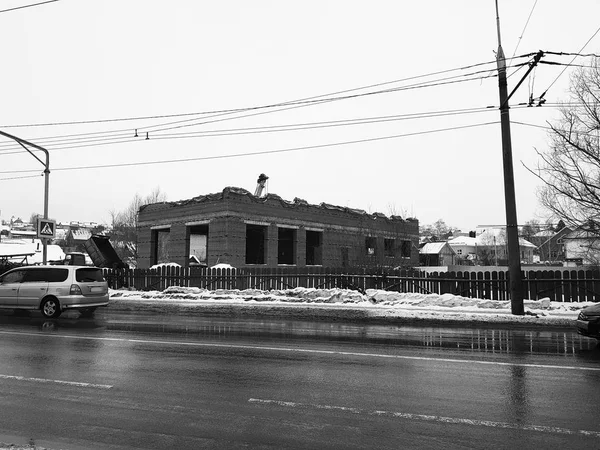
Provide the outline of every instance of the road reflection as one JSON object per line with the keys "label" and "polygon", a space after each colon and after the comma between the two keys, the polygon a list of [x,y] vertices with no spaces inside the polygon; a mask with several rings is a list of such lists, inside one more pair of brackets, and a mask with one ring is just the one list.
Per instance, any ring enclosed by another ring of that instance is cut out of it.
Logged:
{"label": "road reflection", "polygon": [[339,342],[362,343],[402,347],[414,347],[426,349],[451,349],[468,352],[529,355],[534,354],[571,356],[587,355],[588,359],[600,362],[600,348],[595,340],[580,336],[572,329],[527,330],[519,329],[436,327],[336,323],[269,319],[261,320],[254,318],[182,318],[143,316],[134,316],[117,319],[112,318],[106,323],[107,330],[128,332],[157,333],[172,333],[190,337],[196,336],[205,339],[221,340],[235,338],[269,340],[300,340],[306,342]]}
{"label": "road reflection", "polygon": [[572,329],[546,329],[540,328],[535,330],[485,327],[435,327],[429,326],[357,324],[268,319],[243,318],[162,316],[155,314],[115,314],[97,313],[95,318],[81,318],[76,311],[70,311],[56,319],[45,319],[39,314],[14,314],[0,313],[0,327],[20,327],[33,328],[45,332],[65,331],[103,333],[110,332],[156,334],[171,334],[189,338],[217,340],[237,339],[248,340],[297,340],[307,342],[335,342],[364,343],[387,346],[420,348],[425,350],[450,349],[462,352],[485,353],[503,355],[540,355],[585,356],[586,360],[600,362],[600,348],[596,340],[580,336]]}

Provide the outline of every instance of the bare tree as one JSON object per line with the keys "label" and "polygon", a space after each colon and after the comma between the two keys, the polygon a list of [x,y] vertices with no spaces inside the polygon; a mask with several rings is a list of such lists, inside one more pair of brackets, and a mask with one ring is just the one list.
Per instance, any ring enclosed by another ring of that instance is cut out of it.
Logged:
{"label": "bare tree", "polygon": [[443,219],[439,219],[432,224],[424,225],[420,229],[420,235],[423,236],[429,237],[435,240],[441,240],[445,239],[454,232],[458,230],[458,228],[452,226],[448,226]]}
{"label": "bare tree", "polygon": [[137,245],[138,237],[137,227],[138,221],[138,214],[141,207],[148,204],[166,201],[166,193],[162,192],[158,186],[148,196],[142,197],[137,193],[126,208],[121,211],[110,211],[112,232],[111,233],[111,240],[115,249],[123,261],[127,261],[130,265],[134,265],[138,257]]}
{"label": "bare tree", "polygon": [[578,69],[571,77],[570,90],[570,102],[564,103],[560,108],[560,117],[551,127],[549,148],[544,152],[536,150],[540,158],[537,170],[528,169],[544,183],[538,192],[540,203],[557,219],[562,219],[569,227],[582,229],[600,235],[600,68],[598,58],[588,67]]}
{"label": "bare tree", "polygon": [[522,227],[520,235],[527,240],[531,241],[534,236],[542,230],[542,226],[538,220],[533,219],[526,222],[524,226]]}

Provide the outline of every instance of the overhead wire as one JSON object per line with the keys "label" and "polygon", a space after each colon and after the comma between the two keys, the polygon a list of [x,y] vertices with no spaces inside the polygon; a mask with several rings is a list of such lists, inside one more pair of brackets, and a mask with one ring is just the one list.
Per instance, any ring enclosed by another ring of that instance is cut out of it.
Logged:
{"label": "overhead wire", "polygon": [[[402,91],[407,90],[426,88],[446,85],[478,80],[486,78],[492,78],[497,76],[497,74],[489,74],[489,71],[479,71],[464,75],[460,75],[444,78],[430,82],[424,82],[411,85],[369,92],[338,97],[319,99],[305,99],[295,102],[287,103],[295,106],[278,109],[272,112],[279,112],[298,107],[314,104],[320,104],[328,102],[352,99],[356,98]],[[164,125],[175,125],[175,126],[164,128],[152,129],[163,125],[155,125],[138,128],[138,130],[157,132],[186,127],[202,125],[209,123],[219,122],[223,120],[233,120],[229,118],[203,122],[181,124],[185,122],[190,122],[199,119],[189,119]],[[266,112],[260,112],[247,114],[233,118],[236,119],[271,113],[271,111]],[[488,75],[469,78],[462,78],[467,76],[483,74],[481,73],[488,73]],[[279,106],[287,106],[283,104]]]}
{"label": "overhead wire", "polygon": [[[463,115],[494,111],[496,107],[490,106],[485,107],[469,108],[413,113],[394,115],[371,117],[315,122],[240,128],[208,130],[190,132],[154,134],[151,140],[157,140],[191,138],[203,138],[279,132],[302,131],[306,130],[347,126],[354,126],[395,121],[421,119]],[[111,137],[106,138],[99,137],[95,138],[80,139],[75,142],[67,140],[54,142],[48,148],[53,151],[77,148],[81,148],[146,140],[142,137],[134,138],[122,137],[118,139]],[[19,150],[3,149],[1,155],[23,153]],[[516,105],[515,108],[523,108],[527,103]]]}
{"label": "overhead wire", "polygon": [[[469,78],[461,78],[467,76],[479,75],[488,71],[479,71],[473,73],[445,78],[440,80],[434,80],[434,82],[425,82],[383,90],[357,94],[350,96],[328,98],[319,100],[309,99],[302,99],[297,101],[277,104],[278,105],[294,105],[286,108],[280,108],[275,112],[331,101],[346,100],[346,99],[400,91],[408,89],[413,89],[430,87],[462,82],[491,77],[496,76],[487,74],[485,77]],[[43,137],[36,140],[39,144],[48,146],[70,142],[85,142],[106,140],[99,138],[103,136],[121,142],[129,142],[128,136],[131,136],[132,128],[123,130],[72,134],[52,137]],[[266,112],[262,111],[235,117],[221,118],[213,120],[205,120],[208,118],[202,118],[203,122],[183,125],[181,123],[190,120],[200,120],[197,118],[170,123],[177,123],[180,125],[170,127],[151,130],[152,127],[162,126],[160,125],[153,125],[135,128],[136,132],[152,132],[154,137],[159,132],[185,127],[202,125],[264,114]],[[226,114],[270,107],[271,106],[261,106],[257,107],[231,110],[224,110]],[[17,148],[13,142],[0,143],[0,152],[5,152],[5,150]],[[527,63],[518,65],[518,70]],[[216,116],[221,116],[220,111]],[[119,120],[130,120],[128,118]],[[354,89],[363,89],[364,87]]]}
{"label": "overhead wire", "polygon": [[[556,82],[564,73],[567,69],[575,60],[587,46],[591,41],[600,31],[600,26],[586,42],[578,52],[573,57],[569,64],[567,64],[564,68],[539,98],[542,99],[544,98],[546,94],[552,87]],[[551,52],[546,52],[549,53]]]}
{"label": "overhead wire", "polygon": [[39,2],[34,4],[30,4],[17,7],[15,7],[3,10],[0,10],[0,13],[23,9],[37,6],[49,3],[51,3],[59,1],[60,0],[46,0],[48,1]]}
{"label": "overhead wire", "polygon": [[531,10],[528,17],[524,27],[521,33],[521,35],[518,39],[517,44],[513,53],[513,55],[511,58],[511,62],[514,57],[517,51],[523,37],[527,28],[538,1],[539,0],[535,0],[535,1]]}
{"label": "overhead wire", "polygon": [[[53,172],[62,171],[83,170],[139,166],[200,161],[222,159],[228,159],[240,157],[285,153],[306,150],[327,148],[339,146],[371,142],[436,133],[486,126],[500,123],[497,121],[488,122],[436,129],[386,136],[345,141],[281,149],[257,151],[253,152],[244,152],[232,154],[206,156],[165,160],[145,161],[139,161],[128,163],[122,163],[82,166],[52,168]],[[13,174],[38,172],[40,170],[13,170],[11,171],[0,171],[0,174],[9,173]],[[5,180],[0,178],[1,181]]]}
{"label": "overhead wire", "polygon": [[[316,101],[310,101],[326,95],[301,99],[295,102],[304,102],[308,100],[311,102],[293,105],[295,107],[314,104],[319,104],[326,101],[333,101],[356,97],[383,93],[396,92],[402,90],[438,86],[452,83],[470,81],[477,79],[487,78],[493,75],[488,75],[475,78],[464,78],[482,73],[481,71],[468,74],[463,74],[456,76],[404,86],[377,91],[336,98],[322,98]],[[296,151],[305,149],[331,147],[332,146],[353,144],[363,142],[370,142],[379,140],[431,133],[491,124],[496,122],[487,122],[489,123],[462,126],[443,129],[389,136],[378,137],[337,143],[324,144],[288,149],[273,150],[238,154],[234,155],[220,155],[179,160],[165,161],[168,162],[180,162],[192,160],[230,158],[241,156],[249,156],[259,154],[279,153],[289,151]],[[333,123],[333,120],[328,123],[318,124],[310,124],[284,128],[282,126],[270,128],[265,127],[255,130],[234,130],[229,133],[250,132],[270,132],[275,130],[294,131],[297,129],[305,129],[313,127],[334,126],[338,126],[350,124],[354,121],[358,124],[369,123],[363,119],[345,121],[345,123]],[[123,166],[123,164],[114,164],[116,165],[91,166],[53,169],[53,171],[60,170],[79,170],[89,168],[116,167]],[[162,135],[155,136],[156,133],[162,131],[168,131],[168,129],[153,130],[153,138],[161,139],[170,139],[183,137],[186,133],[182,133],[178,136],[174,134],[161,136]],[[111,144],[122,142],[130,142],[135,139],[125,139],[124,136],[115,136],[113,132],[113,136],[108,138]],[[135,165],[158,164],[165,163],[162,161],[126,163],[125,166]],[[187,133],[191,137],[200,137],[207,133],[194,133]],[[0,172],[1,173],[26,173],[35,172],[34,171],[16,171]],[[363,89],[366,87],[343,91],[339,91],[332,95]],[[375,85],[371,85],[365,88],[394,83],[392,81]],[[450,69],[436,73],[445,73],[461,69]],[[472,67],[491,63],[491,62],[467,66],[465,67]],[[161,125],[154,125],[145,128],[157,127]],[[86,137],[97,133],[87,133]],[[88,145],[103,145],[102,143],[90,144]],[[395,120],[386,118],[378,120]],[[418,77],[411,77],[406,79],[414,79]],[[77,138],[81,140],[81,133]],[[434,112],[433,116],[440,114]],[[286,104],[291,105],[292,101]],[[230,119],[237,119],[237,116]],[[284,103],[278,105],[286,105]]]}
{"label": "overhead wire", "polygon": [[[491,64],[497,64],[495,60],[474,64],[417,75],[389,81],[371,84],[344,90],[337,91],[299,99],[271,104],[241,108],[207,111],[171,114],[103,119],[76,121],[37,123],[5,125],[0,125],[0,128],[45,127],[71,125],[76,125],[113,122],[179,117],[197,115],[244,112],[257,109],[268,108],[297,104],[304,101],[333,96],[366,89],[408,81],[421,78],[425,78],[461,70],[465,70]],[[529,54],[518,55],[517,59],[530,57],[536,53],[527,53]]]}

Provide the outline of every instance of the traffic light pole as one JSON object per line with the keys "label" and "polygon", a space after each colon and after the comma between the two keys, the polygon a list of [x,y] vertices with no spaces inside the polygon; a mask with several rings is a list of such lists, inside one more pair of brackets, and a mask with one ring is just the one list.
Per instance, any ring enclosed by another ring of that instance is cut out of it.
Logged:
{"label": "traffic light pole", "polygon": [[[49,153],[47,149],[7,133],[0,131],[0,135],[10,138],[18,143],[28,152],[41,163],[45,166],[44,173],[45,180],[44,199],[44,219],[48,219],[49,186],[49,176],[50,172],[49,165]],[[27,148],[26,145],[32,147],[45,153],[45,163]],[[47,239],[42,238],[43,250],[43,264],[47,264]]]}
{"label": "traffic light pole", "polygon": [[520,258],[520,253],[514,177],[512,151],[508,97],[506,69],[506,62],[501,43],[498,7],[498,0],[496,0],[498,42],[497,63],[499,82],[500,109],[502,142],[506,220],[509,267],[509,286],[511,301],[511,311],[513,315],[524,315],[523,288]]}

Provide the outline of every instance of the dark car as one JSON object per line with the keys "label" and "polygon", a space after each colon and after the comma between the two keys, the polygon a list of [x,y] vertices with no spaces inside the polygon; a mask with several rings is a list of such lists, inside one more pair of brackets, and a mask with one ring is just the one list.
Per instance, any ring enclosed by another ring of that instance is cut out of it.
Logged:
{"label": "dark car", "polygon": [[582,335],[600,340],[600,303],[598,304],[592,305],[582,309],[577,319],[576,324],[578,333]]}

